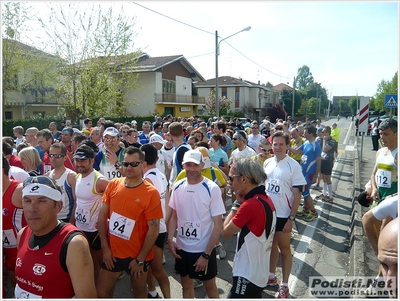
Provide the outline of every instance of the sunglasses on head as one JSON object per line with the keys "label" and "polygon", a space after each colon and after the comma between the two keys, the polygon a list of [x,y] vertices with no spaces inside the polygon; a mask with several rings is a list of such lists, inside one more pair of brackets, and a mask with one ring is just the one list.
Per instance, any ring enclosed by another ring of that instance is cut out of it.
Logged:
{"label": "sunglasses on head", "polygon": [[52,158],[58,158],[65,157],[65,155],[61,154],[49,154],[49,157]]}
{"label": "sunglasses on head", "polygon": [[37,184],[41,184],[49,186],[55,189],[60,190],[59,186],[58,186],[54,180],[46,176],[31,176],[27,178],[26,178],[23,183],[23,187],[24,187],[28,185],[36,183]]}
{"label": "sunglasses on head", "polygon": [[127,166],[136,167],[142,163],[143,162],[137,161],[139,162],[121,162],[124,167],[129,167]]}
{"label": "sunglasses on head", "polygon": [[277,127],[274,129],[279,130],[283,130],[283,128],[281,127]]}

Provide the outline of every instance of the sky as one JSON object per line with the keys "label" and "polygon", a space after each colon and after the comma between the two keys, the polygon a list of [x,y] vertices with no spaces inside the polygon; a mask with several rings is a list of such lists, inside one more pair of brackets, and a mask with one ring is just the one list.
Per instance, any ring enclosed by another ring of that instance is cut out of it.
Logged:
{"label": "sky", "polygon": [[[399,66],[399,4],[395,2],[373,2],[273,1],[144,1],[128,2],[113,2],[116,9],[123,6],[125,13],[136,18],[137,36],[135,40],[135,47],[154,57],[160,56],[183,55],[190,63],[206,80],[215,78],[215,63],[216,31],[218,31],[218,41],[230,37],[220,43],[220,54],[218,58],[218,76],[231,76],[254,82],[278,84],[287,82],[291,86],[299,68],[305,65],[309,67],[315,81],[327,89],[329,100],[334,96],[374,96],[380,80],[391,80]],[[234,34],[249,26],[251,30]],[[37,8],[43,10],[41,3]]]}

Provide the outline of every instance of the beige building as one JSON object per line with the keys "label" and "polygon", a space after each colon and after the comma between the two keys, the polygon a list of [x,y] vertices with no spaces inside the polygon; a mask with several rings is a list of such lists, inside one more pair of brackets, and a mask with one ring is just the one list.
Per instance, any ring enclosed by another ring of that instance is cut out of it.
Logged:
{"label": "beige building", "polygon": [[[219,95],[223,97],[224,96],[232,99],[230,110],[233,113],[244,111],[246,117],[253,119],[262,119],[266,114],[266,110],[279,102],[279,91],[269,88],[265,86],[241,79],[239,79],[229,76],[219,77]],[[214,92],[216,83],[215,78],[202,82],[195,83],[198,93],[198,95],[207,98],[213,90]]]}

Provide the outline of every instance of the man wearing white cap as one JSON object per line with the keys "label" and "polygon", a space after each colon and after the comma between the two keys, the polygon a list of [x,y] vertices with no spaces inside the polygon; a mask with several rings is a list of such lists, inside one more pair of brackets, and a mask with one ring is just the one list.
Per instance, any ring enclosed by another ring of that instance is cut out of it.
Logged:
{"label": "man wearing white cap", "polygon": [[[172,192],[169,204],[172,210],[170,219],[167,226],[168,238],[168,245],[172,255],[175,257],[175,269],[181,276],[181,281],[183,298],[194,298],[194,289],[193,278],[203,281],[208,298],[218,298],[219,296],[215,278],[217,274],[216,252],[215,247],[219,243],[219,238],[222,228],[222,216],[225,212],[220,190],[217,184],[206,178],[201,175],[204,164],[202,160],[202,154],[197,150],[188,150],[184,155],[182,163],[187,177],[175,183],[172,188]],[[177,229],[177,236],[175,241],[174,235]]]}
{"label": "man wearing white cap", "polygon": [[150,136],[150,138],[149,143],[153,145],[157,149],[158,155],[158,160],[156,164],[156,168],[166,176],[168,168],[167,163],[167,153],[165,153],[162,149],[164,145],[165,145],[167,141],[163,139],[160,135],[156,134],[154,134]]}
{"label": "man wearing white cap", "polygon": [[95,157],[94,167],[96,170],[101,172],[104,176],[110,180],[124,176],[121,172],[122,172],[121,164],[124,160],[123,155],[124,148],[119,145],[120,138],[119,136],[119,132],[116,128],[112,127],[107,127],[103,133],[103,149],[96,154]]}
{"label": "man wearing white cap", "polygon": [[94,279],[93,265],[87,241],[83,234],[73,224],[61,222],[57,218],[57,213],[62,209],[61,189],[53,180],[45,176],[28,177],[23,183],[22,196],[22,206],[28,225],[19,231],[17,243],[18,248],[15,273],[17,282],[15,293],[15,298],[97,298]]}

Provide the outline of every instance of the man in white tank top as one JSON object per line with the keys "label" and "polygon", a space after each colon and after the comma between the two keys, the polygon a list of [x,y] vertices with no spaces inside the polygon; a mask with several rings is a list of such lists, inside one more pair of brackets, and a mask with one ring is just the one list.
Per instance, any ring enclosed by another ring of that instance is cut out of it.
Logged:
{"label": "man in white tank top", "polygon": [[95,153],[92,148],[87,145],[81,145],[76,151],[73,157],[77,173],[75,190],[76,198],[76,209],[74,213],[76,227],[80,229],[85,235],[88,240],[94,266],[95,283],[97,283],[97,280],[101,266],[103,257],[100,240],[98,233],[98,217],[102,202],[101,198],[108,184],[109,180],[93,168],[94,158]]}
{"label": "man in white tank top", "polygon": [[51,145],[49,152],[50,162],[53,169],[45,174],[54,180],[61,187],[62,191],[62,197],[63,205],[61,211],[57,214],[57,218],[65,222],[69,222],[74,223],[74,219],[73,212],[75,211],[76,201],[75,191],[76,177],[76,173],[72,170],[65,167],[64,163],[67,159],[67,151],[65,145],[61,143],[55,143]]}
{"label": "man in white tank top", "polygon": [[[153,135],[150,138],[150,143],[141,146],[141,150],[145,153],[145,161],[143,167],[144,178],[154,186],[156,187],[160,195],[161,205],[164,217],[160,219],[159,230],[159,234],[153,248],[154,252],[154,258],[150,264],[150,268],[147,277],[147,284],[149,293],[148,298],[154,298],[158,297],[155,285],[155,278],[157,279],[164,298],[170,298],[170,283],[167,275],[162,265],[163,255],[163,251],[167,233],[166,222],[165,222],[169,215],[171,210],[168,206],[169,198],[169,194],[168,183],[165,175],[156,167],[156,163],[159,159],[158,155],[158,151],[156,147],[152,145],[152,141]],[[167,207],[169,213],[167,216],[166,212]],[[160,135],[154,134],[157,136],[162,139]]]}

